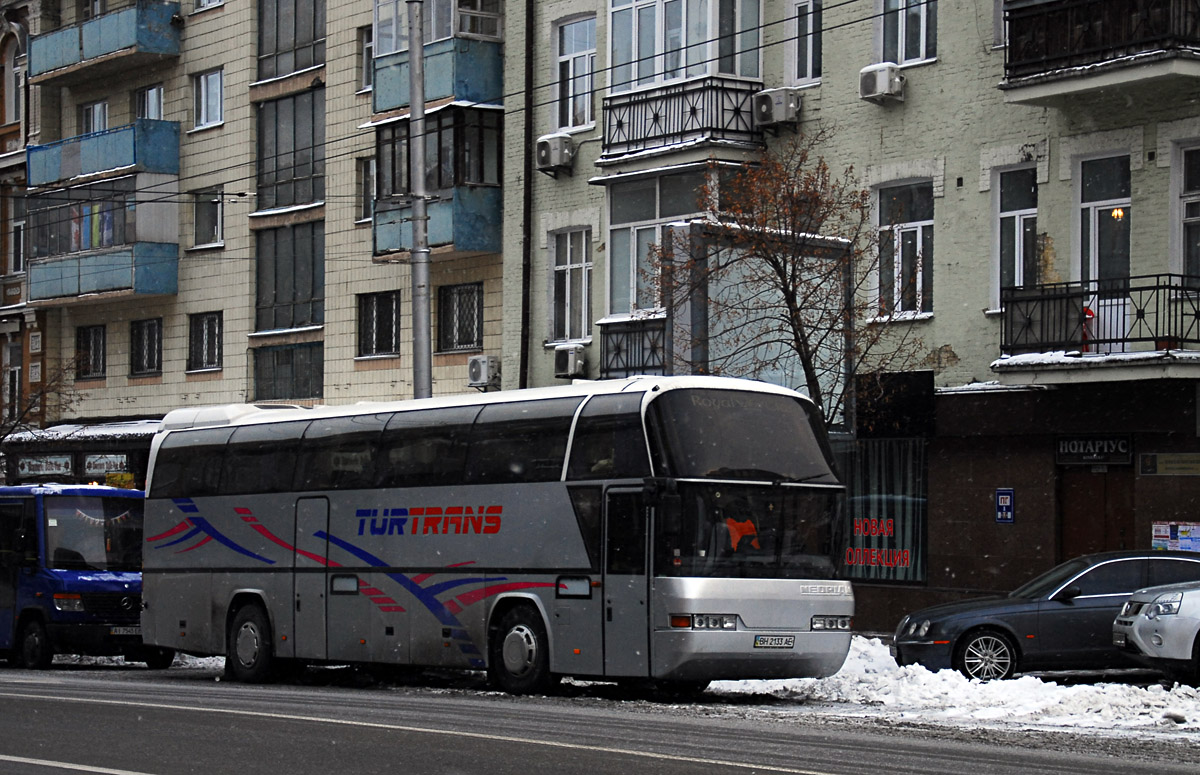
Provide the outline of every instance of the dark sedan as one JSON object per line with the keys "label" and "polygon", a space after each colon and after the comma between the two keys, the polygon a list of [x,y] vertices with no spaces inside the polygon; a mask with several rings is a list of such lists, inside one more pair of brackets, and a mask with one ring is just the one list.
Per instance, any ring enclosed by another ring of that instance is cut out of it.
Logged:
{"label": "dark sedan", "polygon": [[1003,597],[981,598],[934,606],[904,616],[897,629],[891,652],[899,665],[920,664],[931,670],[954,668],[970,678],[985,680],[1008,678],[1019,672],[1063,670],[1098,670],[1139,666],[1112,645],[1112,623],[1128,595],[1143,587],[1200,579],[1200,553],[1169,551],[1122,551],[1077,557],[1048,571]]}

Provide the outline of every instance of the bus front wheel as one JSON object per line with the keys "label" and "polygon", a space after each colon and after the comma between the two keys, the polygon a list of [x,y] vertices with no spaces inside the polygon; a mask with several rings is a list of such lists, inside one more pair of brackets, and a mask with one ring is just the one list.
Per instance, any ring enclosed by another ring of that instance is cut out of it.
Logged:
{"label": "bus front wheel", "polygon": [[511,694],[544,693],[556,683],[557,677],[550,674],[548,640],[545,627],[539,614],[528,606],[519,606],[511,609],[502,616],[489,644],[489,659],[488,672],[490,681],[499,689]]}
{"label": "bus front wheel", "polygon": [[265,611],[257,604],[247,604],[238,609],[233,618],[229,629],[225,669],[227,676],[234,680],[245,683],[263,683],[270,680],[274,660],[271,627]]}
{"label": "bus front wheel", "polygon": [[49,668],[53,659],[53,650],[45,626],[38,619],[30,619],[22,628],[19,640],[19,659],[22,666],[28,669],[35,669],[40,670]]}

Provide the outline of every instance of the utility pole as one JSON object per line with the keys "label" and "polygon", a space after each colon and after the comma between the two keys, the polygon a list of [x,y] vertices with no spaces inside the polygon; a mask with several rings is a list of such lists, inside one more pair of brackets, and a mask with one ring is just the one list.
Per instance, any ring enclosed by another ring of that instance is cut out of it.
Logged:
{"label": "utility pole", "polygon": [[432,396],[432,353],[430,287],[430,257],[428,243],[427,196],[425,174],[425,107],[423,37],[423,0],[407,0],[409,11],[410,117],[408,138],[410,167],[410,194],[412,202],[412,247],[410,257],[412,286],[413,354],[413,384],[414,398],[426,398]]}

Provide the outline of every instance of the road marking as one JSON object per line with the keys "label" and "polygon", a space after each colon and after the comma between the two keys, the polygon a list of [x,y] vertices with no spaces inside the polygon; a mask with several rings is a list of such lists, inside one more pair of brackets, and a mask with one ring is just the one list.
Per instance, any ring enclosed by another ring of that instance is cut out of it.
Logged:
{"label": "road marking", "polygon": [[[612,747],[543,740],[477,732],[439,729],[406,725],[349,720],[302,715],[239,710],[226,708],[206,708],[159,703],[49,696],[0,691],[0,696],[21,699],[70,702],[150,709],[208,713],[292,721],[297,721],[460,738],[467,738],[495,742],[522,744],[569,750],[599,752],[645,759],[718,766],[760,772],[784,773],[788,775],[830,775],[827,771],[800,769],[708,758],[659,753]],[[96,769],[84,771],[118,775],[127,775],[125,771]],[[147,775],[146,773],[128,773],[128,775]]]}
{"label": "road marking", "polygon": [[121,769],[115,769],[50,760],[34,759],[0,754],[0,761],[70,770],[103,775],[150,775],[145,773]]}

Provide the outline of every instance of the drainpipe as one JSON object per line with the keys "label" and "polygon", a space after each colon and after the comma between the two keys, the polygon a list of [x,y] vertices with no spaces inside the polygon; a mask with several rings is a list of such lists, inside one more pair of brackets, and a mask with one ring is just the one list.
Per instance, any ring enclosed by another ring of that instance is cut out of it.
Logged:
{"label": "drainpipe", "polygon": [[535,0],[525,0],[525,21],[524,92],[523,127],[524,141],[522,211],[521,310],[520,315],[519,376],[518,388],[529,387],[531,281],[533,248],[532,237],[534,160],[535,156],[534,107],[534,53],[538,48],[533,44],[535,32]]}

